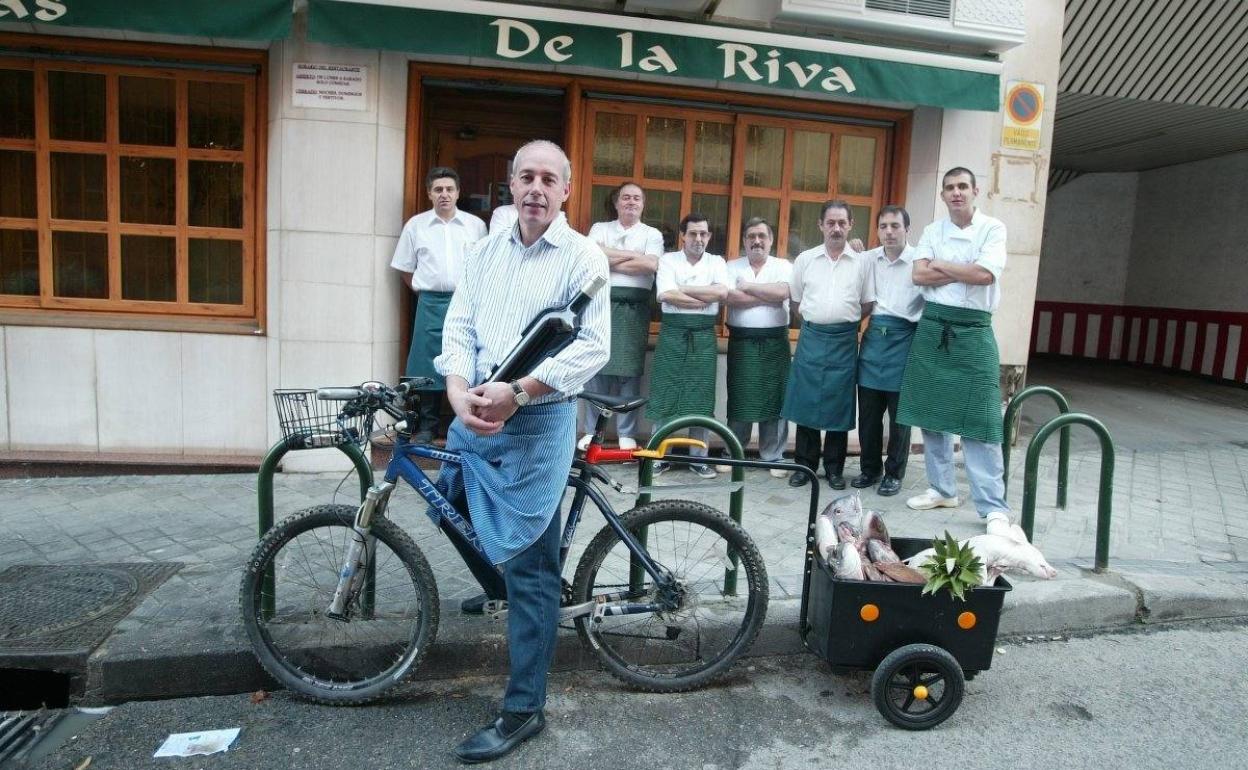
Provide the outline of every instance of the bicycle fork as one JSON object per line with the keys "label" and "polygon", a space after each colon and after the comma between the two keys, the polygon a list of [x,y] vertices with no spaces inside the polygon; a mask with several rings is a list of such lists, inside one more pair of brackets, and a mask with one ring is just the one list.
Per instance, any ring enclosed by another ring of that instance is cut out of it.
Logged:
{"label": "bicycle fork", "polygon": [[350,620],[352,610],[360,593],[364,592],[362,608],[366,616],[372,613],[373,598],[376,537],[371,534],[371,522],[375,516],[384,514],[390,495],[396,486],[393,482],[383,482],[370,487],[356,514],[343,563],[339,571],[338,582],[326,613],[327,617],[345,622]]}

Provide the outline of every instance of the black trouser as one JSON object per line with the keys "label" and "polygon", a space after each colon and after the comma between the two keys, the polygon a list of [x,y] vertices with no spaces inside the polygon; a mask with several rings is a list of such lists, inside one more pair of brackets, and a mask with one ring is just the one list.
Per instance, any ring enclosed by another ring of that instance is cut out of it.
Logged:
{"label": "black trouser", "polygon": [[433,437],[437,437],[442,401],[446,391],[424,390],[421,394],[419,406],[419,423],[418,432],[427,432]]}
{"label": "black trouser", "polygon": [[858,402],[859,414],[858,427],[861,450],[860,467],[863,474],[874,477],[881,476],[881,459],[883,418],[887,410],[889,421],[889,436],[886,458],[883,465],[883,474],[900,479],[904,478],[909,451],[911,428],[897,423],[899,393],[895,391],[884,391],[858,386]]}
{"label": "black trouser", "polygon": [[[822,441],[822,459],[825,472],[830,475],[842,475],[847,453],[847,431],[826,431]],[[796,430],[796,437],[794,457],[795,462],[818,472],[820,456],[820,430],[798,424]]]}

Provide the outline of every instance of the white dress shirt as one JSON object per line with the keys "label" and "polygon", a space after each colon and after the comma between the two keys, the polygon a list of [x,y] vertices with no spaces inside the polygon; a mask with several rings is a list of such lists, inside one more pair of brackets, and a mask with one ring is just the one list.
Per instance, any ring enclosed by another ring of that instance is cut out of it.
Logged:
{"label": "white dress shirt", "polygon": [[[588,237],[600,245],[617,249],[639,252],[657,257],[663,254],[663,238],[660,231],[642,222],[638,222],[627,229],[617,220],[609,222],[599,222],[592,225]],[[654,274],[634,275],[611,271],[611,285],[616,286],[649,289],[654,285]]]}
{"label": "white dress shirt", "polygon": [[[761,269],[756,274],[748,259],[744,256],[726,263],[730,289],[736,289],[739,278],[752,283],[790,283],[793,265],[787,260],[768,255]],[[727,311],[727,324],[731,326],[750,328],[762,328],[787,327],[789,323],[789,301],[787,297],[782,303],[770,304],[747,308],[739,308],[729,305]]]}
{"label": "white dress shirt", "polygon": [[913,259],[938,259],[954,263],[979,265],[993,274],[994,282],[988,285],[973,285],[961,282],[955,282],[942,286],[921,286],[926,301],[952,306],[991,312],[995,312],[1000,302],[1000,278],[1006,263],[1006,228],[1003,222],[986,215],[975,209],[969,227],[959,228],[946,217],[925,227]]}
{"label": "white dress shirt", "polygon": [[488,231],[492,234],[499,231],[508,229],[514,225],[518,220],[518,211],[515,204],[506,204],[495,209],[491,216]]}
{"label": "white dress shirt", "polygon": [[873,266],[876,292],[876,304],[871,315],[890,315],[905,319],[911,322],[917,322],[921,315],[924,303],[921,288],[913,283],[912,277],[915,249],[907,243],[902,252],[895,261],[890,261],[886,254],[883,245],[864,253],[864,257],[871,261]]}
{"label": "white dress shirt", "polygon": [[831,260],[823,243],[803,252],[796,258],[790,283],[792,299],[800,304],[800,313],[803,319],[812,323],[824,324],[862,320],[862,305],[875,301],[875,285],[872,261],[846,247],[837,260]]}
{"label": "white dress shirt", "polygon": [[464,258],[468,248],[486,235],[486,224],[476,216],[456,209],[450,221],[442,220],[433,209],[410,218],[402,230],[390,267],[403,272],[413,273],[411,288],[416,291],[453,292],[459,282]]}
{"label": "white dress shirt", "polygon": [[[660,259],[656,280],[656,292],[661,297],[666,291],[679,290],[685,287],[705,287],[718,284],[727,288],[731,287],[727,274],[726,264],[722,256],[704,253],[696,264],[690,264],[683,250],[664,254]],[[717,315],[719,302],[712,302],[702,309],[692,309],[682,308],[663,302],[660,309],[665,313]]]}
{"label": "white dress shirt", "polygon": [[[436,370],[443,375],[459,375],[472,386],[482,383],[519,341],[524,328],[543,310],[566,303],[595,276],[608,277],[607,260],[598,246],[570,228],[564,217],[557,217],[533,246],[525,247],[519,238],[518,227],[489,235],[470,251],[465,262],[462,284],[452,297],[443,328],[443,352],[433,360]],[[578,337],[557,355],[540,363],[529,375],[557,391],[533,400],[538,404],[578,394],[586,381],[608,362],[610,349],[609,292],[599,291],[584,312]]]}

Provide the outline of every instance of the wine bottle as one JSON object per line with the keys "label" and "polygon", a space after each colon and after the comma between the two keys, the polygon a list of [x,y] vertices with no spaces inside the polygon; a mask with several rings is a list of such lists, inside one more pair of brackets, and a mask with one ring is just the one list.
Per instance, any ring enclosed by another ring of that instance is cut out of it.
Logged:
{"label": "wine bottle", "polygon": [[543,361],[558,354],[575,339],[579,331],[584,310],[600,289],[607,284],[606,276],[595,276],[566,304],[549,308],[532,320],[524,330],[518,342],[494,370],[485,382],[511,382],[529,374]]}

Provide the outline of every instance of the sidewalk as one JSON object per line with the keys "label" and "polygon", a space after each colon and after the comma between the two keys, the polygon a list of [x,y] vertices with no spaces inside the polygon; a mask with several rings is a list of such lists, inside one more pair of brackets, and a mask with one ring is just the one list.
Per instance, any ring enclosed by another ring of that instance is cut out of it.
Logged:
{"label": "sidewalk", "polygon": [[[238,617],[237,591],[242,566],[256,539],[255,477],[248,475],[54,478],[0,481],[0,572],[14,565],[181,562],[182,568],[140,602],[86,660],[71,661],[88,702],[244,691],[264,686],[264,677],[245,643]],[[1016,577],[1002,617],[1001,635],[1076,633],[1145,621],[1248,615],[1248,445],[1237,442],[1166,443],[1147,430],[1137,432],[1154,444],[1128,441],[1118,447],[1109,574],[1092,574],[1099,454],[1087,439],[1077,438],[1071,463],[1069,511],[1054,509],[1057,440],[1050,441],[1042,461],[1034,541],[1060,573],[1051,583]],[[505,670],[503,624],[459,615],[457,601],[478,589],[445,537],[425,518],[417,493],[403,487],[393,498],[389,515],[413,535],[434,569],[443,606],[438,642],[418,675],[431,678]],[[763,471],[748,471],[743,522],[762,550],[771,580],[771,604],[756,654],[799,651],[796,627],[809,488],[792,489]],[[887,499],[867,490],[863,504],[881,511],[894,536],[929,537],[947,530],[960,538],[984,531],[969,502],[959,509],[920,513],[905,509],[904,499],[926,487],[921,456],[914,456],[901,495]],[[330,502],[342,476],[279,474],[274,484],[278,519],[309,505]],[[709,483],[675,468],[657,479],[675,497],[694,499],[728,510],[728,475]],[[1212,425],[1243,424],[1243,406],[1234,398],[1201,417]],[[559,666],[593,665],[572,632],[561,640]],[[1021,504],[1025,442],[1012,457],[1010,500],[1016,511]],[[4,641],[15,635],[11,617],[0,623],[0,669],[21,666]],[[592,512],[578,531],[571,560],[603,525]],[[338,490],[338,502],[355,503],[359,487],[353,475]],[[612,468],[617,479],[635,489],[634,466]],[[607,494],[620,511],[632,506],[633,495]],[[836,495],[823,484],[820,506]],[[1138,398],[1169,398],[1154,388]],[[1097,414],[1068,392],[1074,407]],[[856,459],[851,458],[846,476],[857,474]],[[1190,380],[1193,387],[1220,387]],[[1058,386],[1078,390],[1079,382]]]}

